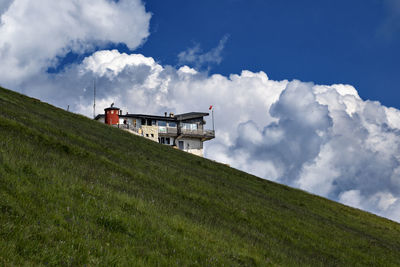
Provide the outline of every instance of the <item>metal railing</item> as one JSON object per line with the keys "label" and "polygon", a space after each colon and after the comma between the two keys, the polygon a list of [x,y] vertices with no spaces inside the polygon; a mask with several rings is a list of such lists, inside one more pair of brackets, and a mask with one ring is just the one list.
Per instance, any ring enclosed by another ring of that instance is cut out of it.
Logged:
{"label": "metal railing", "polygon": [[159,127],[158,129],[158,133],[163,134],[177,134],[177,128],[175,127]]}
{"label": "metal railing", "polygon": [[215,137],[215,131],[213,130],[193,130],[185,129],[181,128],[180,131],[181,134],[188,135],[198,136],[211,137]]}
{"label": "metal railing", "polygon": [[140,128],[132,126],[133,125],[127,124],[116,124],[118,125],[113,125],[116,127],[122,129],[124,129],[135,132],[136,133],[143,135],[143,131]]}
{"label": "metal railing", "polygon": [[[158,133],[161,134],[169,134],[180,135],[180,134],[188,136],[194,136],[205,137],[214,138],[215,136],[215,131],[213,130],[205,130],[201,129],[193,130],[181,128],[173,127],[159,127],[158,129]],[[132,125],[126,124],[118,124],[113,126],[123,129],[124,129],[135,132],[135,133],[143,135],[143,130],[139,127],[133,127]]]}

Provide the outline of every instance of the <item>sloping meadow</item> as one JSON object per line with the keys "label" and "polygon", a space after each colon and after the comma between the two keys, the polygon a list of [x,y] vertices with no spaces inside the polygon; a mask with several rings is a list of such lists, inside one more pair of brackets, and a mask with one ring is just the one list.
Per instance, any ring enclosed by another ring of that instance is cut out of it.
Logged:
{"label": "sloping meadow", "polygon": [[340,265],[400,265],[400,224],[297,190],[261,179],[221,164],[165,146],[63,110],[5,89],[0,89],[0,265],[235,265],[311,265],[315,266]]}

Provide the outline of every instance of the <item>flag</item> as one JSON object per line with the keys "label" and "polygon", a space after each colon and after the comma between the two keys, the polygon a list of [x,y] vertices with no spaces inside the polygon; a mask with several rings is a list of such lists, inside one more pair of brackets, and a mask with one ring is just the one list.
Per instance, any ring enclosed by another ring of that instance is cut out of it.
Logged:
{"label": "flag", "polygon": [[209,109],[210,111],[213,107],[214,106],[210,105]]}

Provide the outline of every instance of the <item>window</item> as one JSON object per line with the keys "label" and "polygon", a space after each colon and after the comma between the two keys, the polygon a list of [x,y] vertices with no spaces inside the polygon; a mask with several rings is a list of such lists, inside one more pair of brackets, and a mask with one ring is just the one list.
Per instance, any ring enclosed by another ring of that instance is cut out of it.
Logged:
{"label": "window", "polygon": [[111,110],[111,114],[114,114],[114,112],[115,111]]}
{"label": "window", "polygon": [[189,123],[182,123],[182,129],[187,130],[197,130],[197,126],[198,126],[197,124]]}
{"label": "window", "polygon": [[160,133],[165,133],[167,132],[166,125],[167,125],[166,121],[158,121],[158,128]]}
{"label": "window", "polygon": [[154,138],[154,134],[151,134],[151,137]]}
{"label": "window", "polygon": [[168,125],[170,127],[176,127],[176,123],[174,122],[169,122]]}
{"label": "window", "polygon": [[149,137],[149,134],[146,134],[146,137]]}
{"label": "window", "polygon": [[163,137],[161,137],[161,144],[165,144],[165,138]]}
{"label": "window", "polygon": [[166,144],[170,144],[170,138],[167,137],[166,140]]}

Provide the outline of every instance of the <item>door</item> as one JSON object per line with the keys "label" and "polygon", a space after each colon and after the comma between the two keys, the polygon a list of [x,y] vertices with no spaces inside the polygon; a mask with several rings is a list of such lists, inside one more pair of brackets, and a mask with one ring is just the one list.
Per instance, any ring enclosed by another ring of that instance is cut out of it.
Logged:
{"label": "door", "polygon": [[184,149],[184,141],[179,141],[178,144],[179,149],[182,150]]}

